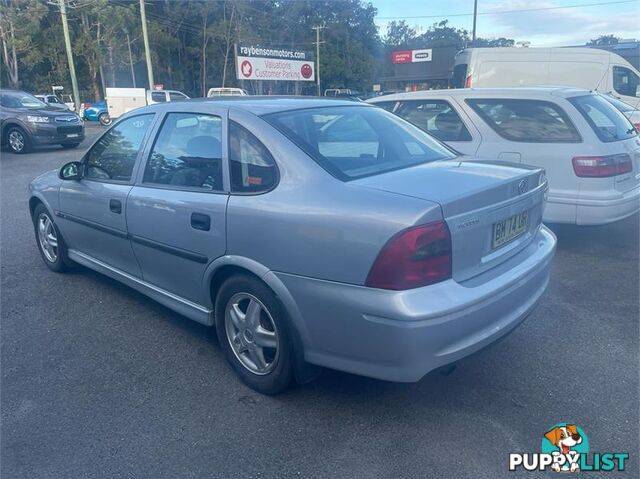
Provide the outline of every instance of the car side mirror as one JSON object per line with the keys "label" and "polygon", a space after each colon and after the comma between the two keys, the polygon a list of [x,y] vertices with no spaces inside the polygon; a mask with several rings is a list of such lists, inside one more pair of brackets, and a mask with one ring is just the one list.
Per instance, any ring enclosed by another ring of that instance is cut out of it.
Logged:
{"label": "car side mirror", "polygon": [[83,164],[77,161],[73,161],[66,164],[60,169],[59,174],[59,178],[65,180],[73,180],[77,181],[81,179],[83,170]]}

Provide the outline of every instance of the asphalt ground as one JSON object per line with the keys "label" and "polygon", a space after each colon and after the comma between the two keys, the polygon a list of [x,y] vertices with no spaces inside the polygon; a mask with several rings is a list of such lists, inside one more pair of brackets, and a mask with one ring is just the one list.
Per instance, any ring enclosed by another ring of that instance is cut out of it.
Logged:
{"label": "asphalt ground", "polygon": [[544,432],[559,421],[578,424],[588,436],[591,452],[630,452],[626,473],[580,473],[580,477],[638,477],[639,423],[639,225],[638,216],[606,227],[553,227],[559,241],[550,286],[535,313],[503,342],[462,361],[451,375],[432,373],[416,384],[394,384],[327,370],[315,381],[272,398],[256,394],[238,381],[222,356],[213,329],[196,324],[116,282],[84,268],[62,275],[47,270],[37,251],[27,205],[27,184],[38,174],[79,158],[102,128],[88,124],[88,139],[76,151],[50,147],[20,157],[3,151],[0,163],[1,185],[1,384],[0,470],[2,478],[284,478],[288,477],[373,478],[460,478],[559,477],[554,473],[508,472],[509,452],[539,452]]}

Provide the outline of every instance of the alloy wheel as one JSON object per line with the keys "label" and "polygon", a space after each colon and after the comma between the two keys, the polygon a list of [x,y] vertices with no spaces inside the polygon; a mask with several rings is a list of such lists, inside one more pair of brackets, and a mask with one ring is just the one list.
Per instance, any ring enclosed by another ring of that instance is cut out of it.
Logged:
{"label": "alloy wheel", "polygon": [[55,228],[49,216],[45,214],[41,214],[38,219],[37,228],[38,226],[38,236],[40,247],[45,257],[49,262],[54,263],[58,257],[58,241]]}
{"label": "alloy wheel", "polygon": [[24,149],[25,143],[25,139],[23,134],[20,131],[14,130],[9,133],[8,140],[10,146],[12,150],[16,152],[20,152]]}
{"label": "alloy wheel", "polygon": [[278,331],[271,315],[262,302],[253,295],[246,293],[236,293],[229,301],[225,309],[225,328],[227,339],[238,361],[248,370],[257,375],[266,375],[276,367],[279,355],[279,345]]}

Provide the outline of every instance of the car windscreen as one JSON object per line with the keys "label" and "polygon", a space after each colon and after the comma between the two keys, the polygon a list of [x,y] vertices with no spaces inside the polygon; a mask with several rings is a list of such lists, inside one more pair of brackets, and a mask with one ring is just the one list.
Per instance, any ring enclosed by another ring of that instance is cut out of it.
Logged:
{"label": "car windscreen", "polygon": [[0,102],[2,106],[10,108],[21,108],[36,109],[47,108],[46,104],[34,96],[24,92],[3,92],[0,96]]}
{"label": "car windscreen", "polygon": [[599,95],[593,94],[569,98],[570,101],[587,121],[601,141],[606,142],[611,142],[623,140],[631,138],[638,134],[634,127],[624,115],[606,100]]}
{"label": "car windscreen", "polygon": [[430,136],[411,124],[382,109],[365,106],[337,106],[289,111],[266,115],[263,118],[290,139],[331,174],[344,181],[378,174],[427,162],[452,158],[456,156],[451,150]]}

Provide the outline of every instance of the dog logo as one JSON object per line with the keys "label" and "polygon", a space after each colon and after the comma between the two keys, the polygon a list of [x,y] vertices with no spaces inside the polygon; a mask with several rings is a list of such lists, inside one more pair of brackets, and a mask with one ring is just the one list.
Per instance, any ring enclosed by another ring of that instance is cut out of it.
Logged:
{"label": "dog logo", "polygon": [[[556,425],[545,433],[541,448],[543,453],[551,454],[557,459],[552,463],[551,468],[557,472],[576,472],[580,470],[579,458],[581,454],[588,452],[588,441],[583,431],[574,424],[567,424],[566,423]],[[563,458],[558,456],[565,456]]]}
{"label": "dog logo", "polygon": [[589,441],[584,431],[577,424],[564,422],[555,425],[543,433],[540,452],[514,452],[509,454],[509,471],[523,470],[532,472],[550,470],[561,473],[575,473],[589,471],[607,472],[624,471],[630,456],[627,452],[614,451],[598,452],[589,452]]}

